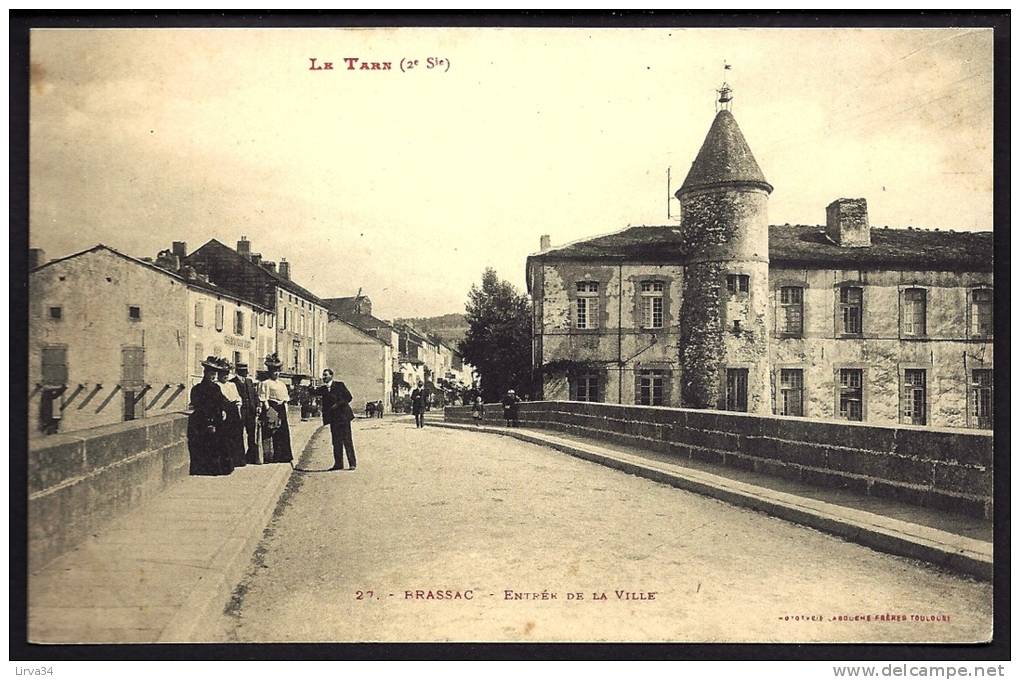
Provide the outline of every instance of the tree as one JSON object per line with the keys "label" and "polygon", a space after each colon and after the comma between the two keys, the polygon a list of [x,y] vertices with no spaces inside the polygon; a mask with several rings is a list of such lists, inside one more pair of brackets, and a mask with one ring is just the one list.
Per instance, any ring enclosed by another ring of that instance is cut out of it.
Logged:
{"label": "tree", "polygon": [[493,268],[487,268],[483,273],[481,286],[472,285],[466,306],[467,332],[459,344],[459,350],[465,360],[477,369],[481,377],[481,394],[485,402],[497,402],[507,389],[514,389],[520,396],[529,393],[532,385],[531,345],[532,341],[532,317],[530,300],[509,282],[500,280]]}

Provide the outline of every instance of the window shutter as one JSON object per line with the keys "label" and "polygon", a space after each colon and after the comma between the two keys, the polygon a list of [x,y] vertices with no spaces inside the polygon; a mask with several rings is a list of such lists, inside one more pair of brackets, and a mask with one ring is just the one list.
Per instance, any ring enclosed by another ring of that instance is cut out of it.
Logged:
{"label": "window shutter", "polygon": [[634,377],[635,393],[634,404],[642,404],[641,391],[641,372],[635,369]]}
{"label": "window shutter", "polygon": [[672,370],[664,370],[662,373],[663,386],[662,391],[662,406],[672,406]]}

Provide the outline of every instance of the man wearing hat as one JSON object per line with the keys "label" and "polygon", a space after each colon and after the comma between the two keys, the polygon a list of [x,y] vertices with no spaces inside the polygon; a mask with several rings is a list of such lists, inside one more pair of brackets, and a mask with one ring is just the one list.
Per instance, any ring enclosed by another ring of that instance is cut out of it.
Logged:
{"label": "man wearing hat", "polygon": [[504,416],[507,427],[516,427],[518,424],[518,405],[520,400],[513,389],[509,389],[504,397],[502,401]]}
{"label": "man wearing hat", "polygon": [[246,437],[246,461],[250,464],[257,464],[261,463],[259,442],[256,434],[257,424],[261,403],[258,397],[256,383],[248,376],[248,364],[240,360],[236,366],[236,374],[231,381],[236,385],[241,398],[241,418]]}
{"label": "man wearing hat", "polygon": [[323,385],[314,388],[314,393],[322,398],[322,421],[330,427],[334,461],[333,470],[342,470],[345,448],[351,471],[356,469],[357,462],[354,448],[351,423],[355,419],[350,403],[354,397],[343,382],[335,381],[333,370],[325,368],[322,374]]}

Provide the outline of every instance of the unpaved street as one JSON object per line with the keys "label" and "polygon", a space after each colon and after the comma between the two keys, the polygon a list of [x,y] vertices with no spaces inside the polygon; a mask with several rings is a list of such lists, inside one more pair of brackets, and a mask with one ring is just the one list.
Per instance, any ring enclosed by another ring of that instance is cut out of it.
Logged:
{"label": "unpaved street", "polygon": [[[248,574],[221,620],[220,635],[225,641],[560,641],[974,641],[988,639],[991,631],[991,585],[939,571],[919,562],[883,554],[802,527],[505,437],[430,427],[417,431],[409,418],[356,421],[357,471],[330,472],[329,431],[321,432],[296,472]],[[528,599],[507,599],[507,590],[526,595]],[[907,620],[877,620],[882,615],[905,616]],[[870,615],[872,620],[839,620]]]}

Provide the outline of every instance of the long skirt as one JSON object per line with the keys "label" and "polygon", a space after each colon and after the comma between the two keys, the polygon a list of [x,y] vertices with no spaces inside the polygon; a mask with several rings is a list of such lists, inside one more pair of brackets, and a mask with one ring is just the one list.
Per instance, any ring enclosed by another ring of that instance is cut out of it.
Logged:
{"label": "long skirt", "polygon": [[263,454],[265,463],[290,463],[293,459],[287,415],[287,405],[283,403],[269,402],[269,408],[276,410],[279,426],[272,430],[264,421],[262,430],[263,434]]}
{"label": "long skirt", "polygon": [[222,438],[221,446],[229,457],[234,468],[246,466],[244,438],[244,425],[239,412],[235,408],[227,409],[226,421],[219,428]]}
{"label": "long skirt", "polygon": [[216,432],[209,433],[203,424],[189,420],[188,431],[188,444],[190,460],[190,475],[229,475],[233,470],[233,463],[228,453],[221,444],[221,435],[218,427]]}

